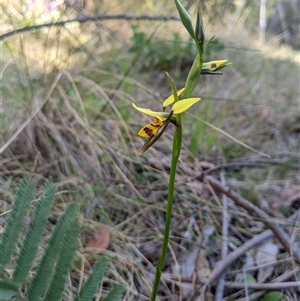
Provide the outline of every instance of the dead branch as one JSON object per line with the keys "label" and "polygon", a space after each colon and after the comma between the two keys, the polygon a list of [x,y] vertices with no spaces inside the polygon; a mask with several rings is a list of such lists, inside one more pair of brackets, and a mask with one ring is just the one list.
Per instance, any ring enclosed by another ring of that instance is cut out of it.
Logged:
{"label": "dead branch", "polygon": [[232,199],[235,203],[237,205],[245,209],[250,213],[255,216],[261,219],[265,226],[271,230],[283,246],[286,251],[290,254],[297,263],[300,263],[300,253],[296,250],[294,250],[293,245],[288,235],[281,227],[277,225],[278,220],[271,217],[264,211],[259,208],[237,193],[229,187],[224,186],[218,181],[212,177],[208,176],[204,178],[204,182],[211,185],[211,187],[217,191],[217,192],[222,193],[226,195]]}
{"label": "dead branch", "polygon": [[[300,283],[299,281],[280,282],[264,283],[253,283],[235,282],[225,281],[224,283],[225,287],[229,287],[235,289],[243,289],[264,290],[268,291],[269,290],[279,290],[289,288],[295,288],[299,287]],[[199,284],[203,284],[203,282],[192,279],[192,277],[187,277],[179,276],[181,277],[181,281],[178,280],[178,276],[167,273],[163,273],[162,276],[165,281],[172,282],[176,282],[180,282],[178,284],[187,283]],[[291,275],[291,277],[296,273],[300,272],[300,268],[296,268],[296,270],[293,270],[293,275]],[[214,285],[212,284],[212,286],[216,286]]]}
{"label": "dead branch", "polygon": [[[252,168],[263,168],[268,164],[276,164],[274,165],[286,164],[288,161],[288,159],[284,159],[282,160],[278,159],[274,159],[262,158],[264,159],[251,160],[247,160],[239,162],[233,162],[221,164],[214,167],[210,168],[195,176],[190,179],[190,180],[199,179],[197,180],[202,180],[205,175],[208,175],[217,171],[224,169],[240,169],[245,167]],[[293,168],[297,169],[299,168],[299,164],[290,164],[290,167]]]}
{"label": "dead branch", "polygon": [[0,41],[8,38],[14,35],[43,28],[51,27],[64,26],[69,23],[76,23],[74,22],[82,23],[95,21],[114,20],[138,20],[157,21],[161,21],[165,22],[170,21],[180,21],[180,18],[176,16],[152,15],[154,16],[144,15],[140,15],[140,16],[132,14],[118,14],[116,15],[111,15],[89,16],[85,16],[67,20],[64,21],[52,22],[42,24],[38,24],[30,26],[26,26],[18,29],[13,30],[4,34],[0,35]]}
{"label": "dead branch", "polygon": [[[228,254],[228,244],[229,238],[228,240],[229,234],[229,216],[227,210],[228,212],[228,199],[227,197],[224,193],[222,196],[222,204],[223,208],[222,215],[223,215],[222,220],[222,249],[221,255],[222,253],[222,258],[226,257]],[[225,272],[226,274],[225,268],[222,273],[220,275],[218,281],[217,288],[216,286],[215,300],[222,300],[225,284]],[[221,181],[224,186],[226,185],[225,171],[221,171],[220,174]]]}

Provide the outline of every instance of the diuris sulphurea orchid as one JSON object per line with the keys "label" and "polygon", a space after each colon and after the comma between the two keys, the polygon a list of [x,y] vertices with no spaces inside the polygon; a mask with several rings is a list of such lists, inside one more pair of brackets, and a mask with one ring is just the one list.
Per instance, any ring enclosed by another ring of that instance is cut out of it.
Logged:
{"label": "diuris sulphurea orchid", "polygon": [[220,72],[217,71],[229,65],[231,65],[231,63],[227,63],[227,60],[215,60],[217,61],[212,61],[203,63],[201,71],[201,74],[210,74],[215,75],[213,74],[221,75],[224,73]]}
{"label": "diuris sulphurea orchid", "polygon": [[[151,109],[137,107],[133,102],[132,105],[135,109],[142,113],[154,118],[154,121],[142,127],[138,133],[139,136],[146,138],[148,138],[145,143],[140,153],[141,154],[147,150],[151,146],[155,143],[164,131],[170,122],[176,124],[176,115],[180,114],[189,109],[189,108],[200,100],[200,98],[188,98],[175,102],[173,94],[167,98],[163,103],[163,111],[159,112],[150,110]],[[170,112],[168,113],[164,111],[166,107],[173,103],[173,105]],[[177,97],[184,91],[184,87],[177,92]]]}

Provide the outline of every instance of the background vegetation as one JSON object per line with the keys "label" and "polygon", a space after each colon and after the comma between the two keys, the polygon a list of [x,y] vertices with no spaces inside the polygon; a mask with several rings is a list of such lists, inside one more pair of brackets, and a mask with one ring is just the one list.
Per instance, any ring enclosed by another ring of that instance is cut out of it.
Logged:
{"label": "background vegetation", "polygon": [[[81,237],[74,268],[69,275],[69,285],[65,300],[72,300],[80,282],[87,274],[99,254],[104,254],[110,258],[110,272],[97,300],[116,282],[125,286],[124,300],[148,300],[162,238],[165,211],[172,128],[141,158],[137,154],[143,143],[136,133],[146,120],[131,109],[131,103],[156,109],[161,107],[161,103],[171,92],[164,71],[168,71],[176,82],[178,89],[184,85],[183,79],[196,53],[181,23],[175,20],[135,20],[133,15],[162,16],[177,15],[173,1],[93,1],[5,1],[1,3],[2,13],[1,34],[26,26],[53,22],[50,26],[11,35],[1,41],[1,228],[6,223],[20,180],[28,176],[35,182],[38,194],[47,178],[51,176],[56,184],[57,192],[48,226],[54,225],[70,203],[77,203],[80,209]],[[259,5],[257,1],[203,1],[203,14],[207,38],[217,35],[207,50],[206,60],[227,59],[234,64],[226,68],[223,76],[202,76],[194,94],[201,97],[201,102],[192,113],[187,112],[184,121],[184,147],[180,161],[169,256],[160,293],[164,300],[196,300],[204,275],[208,275],[220,257],[222,211],[219,198],[208,185],[196,179],[204,170],[225,164],[225,168],[216,168],[213,174],[255,204],[279,220],[285,221],[279,209],[284,204],[286,216],[295,209],[299,195],[299,121],[299,46],[296,41],[299,1],[286,1],[279,25],[276,10],[282,1],[267,1],[267,29],[264,43],[259,43]],[[229,203],[228,213],[231,219],[229,230],[230,251],[264,230],[263,222],[254,218],[248,212]],[[258,268],[267,262],[257,258],[258,247],[230,267],[225,280],[246,283],[250,277],[253,282],[261,281]],[[269,282],[290,269],[294,264],[279,246],[263,253],[270,254],[276,249],[276,258],[272,257],[271,271],[264,280]],[[61,26],[54,26],[57,21],[119,14],[126,15],[118,19],[71,22]],[[282,289],[285,300],[298,300],[299,294],[293,289]],[[226,296],[238,295],[235,300],[243,296],[244,290],[229,287],[225,292]],[[194,17],[197,9],[194,1],[183,1],[184,5]],[[198,271],[197,285],[193,286],[189,282],[193,271]],[[246,270],[250,257],[256,269]],[[169,277],[179,271],[182,276],[171,281]],[[292,229],[299,230],[299,223],[294,223]]]}

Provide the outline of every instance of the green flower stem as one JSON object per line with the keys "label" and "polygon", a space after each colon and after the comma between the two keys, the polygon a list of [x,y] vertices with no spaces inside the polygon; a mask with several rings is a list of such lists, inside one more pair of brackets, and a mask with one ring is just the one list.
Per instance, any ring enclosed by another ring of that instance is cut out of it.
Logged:
{"label": "green flower stem", "polygon": [[[168,191],[168,201],[165,225],[165,230],[162,249],[162,253],[157,265],[153,286],[150,298],[150,301],[155,301],[163,267],[168,247],[172,213],[175,185],[176,169],[181,150],[182,138],[181,114],[176,114],[176,127],[173,140],[172,157]],[[204,40],[205,40],[202,16],[201,11],[200,3],[198,0],[198,9],[196,31],[192,28],[191,19],[179,0],[174,0],[182,22],[191,36],[195,40],[198,50],[198,54],[188,75],[185,86],[184,98],[189,98],[193,91],[199,79],[202,68],[204,56]],[[173,81],[169,74],[166,73],[170,81],[172,87],[175,104],[178,100],[178,93]]]}
{"label": "green flower stem", "polygon": [[169,242],[169,237],[171,221],[172,213],[173,201],[175,185],[176,169],[181,150],[182,138],[181,113],[176,116],[177,122],[173,140],[172,157],[170,174],[169,178],[168,197],[167,211],[166,216],[164,236],[162,249],[162,253],[157,265],[156,270],[154,282],[150,299],[150,301],[155,301],[156,299],[158,287],[160,280],[162,271],[164,264]]}

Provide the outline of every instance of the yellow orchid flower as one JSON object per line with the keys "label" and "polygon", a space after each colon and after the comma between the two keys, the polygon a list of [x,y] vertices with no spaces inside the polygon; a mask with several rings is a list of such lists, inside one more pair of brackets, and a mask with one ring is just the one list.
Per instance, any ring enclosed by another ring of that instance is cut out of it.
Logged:
{"label": "yellow orchid flower", "polygon": [[204,63],[203,63],[202,67],[201,74],[224,74],[221,72],[216,72],[219,70],[229,65],[231,65],[231,63],[227,63],[227,60],[214,60],[216,61],[212,61]]}
{"label": "yellow orchid flower", "polygon": [[[201,99],[199,98],[187,98],[189,99],[184,99],[176,102],[172,107],[170,113],[153,111],[149,109],[137,107],[133,102],[132,105],[135,109],[142,113],[154,118],[154,122],[146,125],[138,132],[138,135],[142,137],[149,138],[155,136],[161,128],[165,125],[170,122],[173,115],[180,114],[187,110],[193,105]],[[174,102],[174,97],[175,96],[171,95],[164,101],[163,105],[163,109]],[[184,90],[184,88],[177,92],[178,97]]]}

